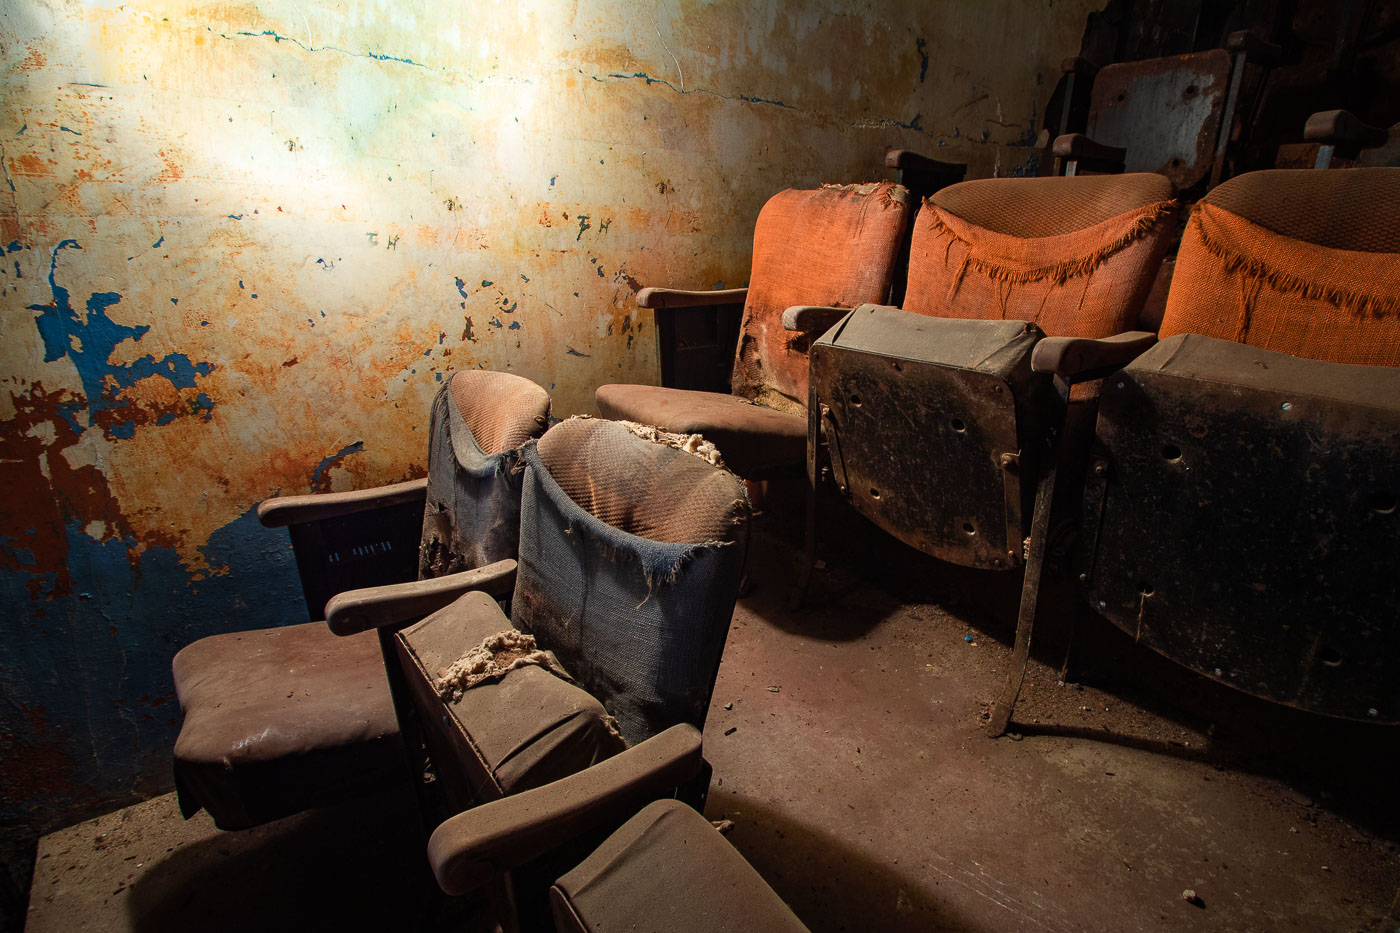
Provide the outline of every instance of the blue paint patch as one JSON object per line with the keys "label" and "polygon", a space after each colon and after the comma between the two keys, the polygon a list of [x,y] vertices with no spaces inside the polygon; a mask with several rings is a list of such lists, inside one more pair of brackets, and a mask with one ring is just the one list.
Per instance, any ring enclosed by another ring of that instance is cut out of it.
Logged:
{"label": "blue paint patch", "polygon": [[491,325],[499,328],[504,327],[503,322],[498,317],[494,316],[487,323]]}
{"label": "blue paint patch", "polygon": [[7,245],[6,250],[7,253],[12,253],[20,251],[22,247],[18,240],[13,240]]}
{"label": "blue paint patch", "polygon": [[158,248],[163,245],[165,237],[162,234],[157,241],[152,244],[152,248]]}
{"label": "blue paint patch", "polygon": [[[178,305],[180,299],[176,298],[169,298],[170,302],[174,305]],[[201,322],[207,325],[207,320],[206,322]]]}
{"label": "blue paint patch", "polygon": [[61,125],[59,128],[60,130],[71,134],[80,136],[85,135],[77,130],[74,130],[66,126]]}
{"label": "blue paint patch", "polygon": [[[201,551],[215,572],[194,580],[172,548],[142,547],[133,539],[116,536],[94,541],[75,520],[65,528],[73,590],[42,603],[42,617],[12,620],[0,649],[0,734],[6,737],[5,768],[0,770],[0,824],[41,825],[44,833],[171,788],[170,756],[181,719],[170,670],[175,651],[200,638],[228,631],[294,624],[309,619],[293,557],[282,530],[262,528],[252,508],[214,533]],[[21,570],[0,574],[0,605],[31,606],[28,585],[47,576]],[[23,774],[45,775],[49,782],[37,786]]]}
{"label": "blue paint patch", "polygon": [[482,280],[481,287],[489,287],[494,284],[491,280]]}
{"label": "blue paint patch", "polygon": [[241,221],[245,215],[242,214],[230,214],[226,215],[229,219],[237,220]]}
{"label": "blue paint patch", "polygon": [[566,346],[566,351],[567,355],[584,358],[591,358],[591,354],[582,353],[571,346]]}
{"label": "blue paint patch", "polygon": [[929,63],[929,56],[927,50],[927,43],[924,38],[920,37],[916,39],[916,47],[921,60],[921,64],[919,76],[919,81],[921,84],[925,82]]}
{"label": "blue paint patch", "polygon": [[470,297],[465,290],[465,282],[459,277],[454,277],[455,285],[459,293],[464,299]]}
{"label": "blue paint patch", "polygon": [[321,490],[323,486],[328,487],[329,482],[328,471],[338,465],[348,456],[362,452],[364,448],[364,441],[357,441],[342,448],[334,454],[323,459],[313,472],[311,479],[311,487],[315,490]]}
{"label": "blue paint patch", "polygon": [[27,121],[16,133],[15,135],[23,135],[27,130]]}
{"label": "blue paint patch", "polygon": [[[119,392],[145,378],[161,375],[176,388],[195,388],[197,378],[209,375],[215,366],[208,362],[193,363],[185,353],[171,353],[158,360],[149,354],[126,364],[113,364],[108,361],[116,347],[129,339],[140,342],[150,325],[122,325],[111,320],[106,311],[121,301],[121,296],[114,292],[91,293],[85,304],[87,320],[81,320],[72,307],[70,293],[56,282],[56,264],[63,249],[82,249],[76,240],[69,239],[61,242],[53,251],[48,279],[52,300],[49,305],[31,305],[26,309],[40,312],[35,322],[45,346],[45,362],[54,362],[66,356],[73,362],[82,382],[91,426],[98,413],[117,407]],[[113,437],[130,437],[135,426],[128,422],[110,429]]]}
{"label": "blue paint patch", "polygon": [[518,320],[510,323],[507,329],[514,330],[521,330],[521,325]]}

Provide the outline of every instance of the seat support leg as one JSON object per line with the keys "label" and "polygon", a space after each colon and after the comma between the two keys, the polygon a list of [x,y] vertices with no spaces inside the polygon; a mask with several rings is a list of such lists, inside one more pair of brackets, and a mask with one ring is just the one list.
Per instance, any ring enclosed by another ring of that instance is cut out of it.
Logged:
{"label": "seat support leg", "polygon": [[1048,466],[1038,482],[1012,659],[1003,693],[996,703],[985,731],[988,737],[994,738],[1002,736],[1006,731],[1022,686],[1030,654],[1034,621],[1044,563],[1056,476],[1055,452],[1051,450],[1048,459]]}

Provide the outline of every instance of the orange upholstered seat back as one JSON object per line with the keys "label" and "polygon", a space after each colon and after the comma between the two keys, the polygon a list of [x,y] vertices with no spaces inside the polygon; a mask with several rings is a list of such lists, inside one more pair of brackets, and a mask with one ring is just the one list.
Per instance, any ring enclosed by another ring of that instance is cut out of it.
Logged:
{"label": "orange upholstered seat back", "polygon": [[1323,171],[1299,170],[1262,171],[1241,175],[1215,188],[1193,210],[1179,253],[1161,330],[1162,337],[1183,333],[1202,334],[1301,357],[1341,363],[1400,366],[1400,168],[1361,168]]}
{"label": "orange upholstered seat back", "polygon": [[807,349],[812,336],[785,330],[780,320],[784,309],[795,305],[854,306],[887,301],[911,207],[906,189],[889,181],[855,186],[827,186],[813,190],[784,190],[767,201],[755,225],[752,270],[732,381],[733,393],[781,410],[800,411],[806,406],[808,383]]}
{"label": "orange upholstered seat back", "polygon": [[1138,173],[1106,176],[982,179],[949,186],[929,197],[915,220],[904,310],[936,317],[1022,320],[1036,323],[1047,335],[1099,338],[1134,329],[1138,313],[1149,292],[1172,233],[1176,207],[1170,182],[1159,174]]}

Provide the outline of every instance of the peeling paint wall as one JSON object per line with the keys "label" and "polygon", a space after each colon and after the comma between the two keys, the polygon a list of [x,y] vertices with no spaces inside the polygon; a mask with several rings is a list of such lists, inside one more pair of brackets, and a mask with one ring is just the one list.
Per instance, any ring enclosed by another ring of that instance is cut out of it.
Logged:
{"label": "peeling paint wall", "polygon": [[445,374],[462,367],[508,368],[550,388],[558,416],[591,409],[596,384],[657,379],[652,319],[632,299],[642,284],[706,287],[745,283],[753,219],[767,196],[784,187],[878,178],[884,149],[901,146],[972,163],[974,176],[1024,169],[1062,57],[1076,52],[1090,2],[1041,0],[705,3],[694,0],[532,0],[425,4],[11,0],[0,7],[0,314],[0,606],[0,822],[50,827],[168,784],[169,750],[178,724],[168,662],[180,645],[213,632],[298,621],[305,616],[285,534],[260,529],[251,510],[267,495],[366,486],[422,474],[429,401]]}

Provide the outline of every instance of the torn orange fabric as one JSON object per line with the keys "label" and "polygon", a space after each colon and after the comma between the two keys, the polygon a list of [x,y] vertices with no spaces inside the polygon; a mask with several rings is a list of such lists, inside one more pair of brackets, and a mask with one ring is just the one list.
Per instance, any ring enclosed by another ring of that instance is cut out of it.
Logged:
{"label": "torn orange fabric", "polygon": [[755,225],[751,276],[732,381],[733,394],[782,411],[805,412],[808,382],[807,350],[813,335],[787,331],[780,322],[783,311],[794,305],[856,306],[887,301],[911,209],[906,189],[887,181],[862,185],[828,186],[813,190],[785,189],[764,205]]}
{"label": "torn orange fabric", "polygon": [[1168,200],[1143,205],[1078,231],[1046,237],[1020,237],[988,230],[928,202],[916,218],[904,310],[931,316],[980,319],[1008,319],[1035,322],[1047,335],[1099,338],[1134,329],[1140,307],[1149,292],[1168,243],[1176,202]]}
{"label": "torn orange fabric", "polygon": [[1210,203],[1201,202],[1191,216],[1178,258],[1160,336],[1195,333],[1316,360],[1356,364],[1400,366],[1400,254],[1336,249],[1284,236]]}

